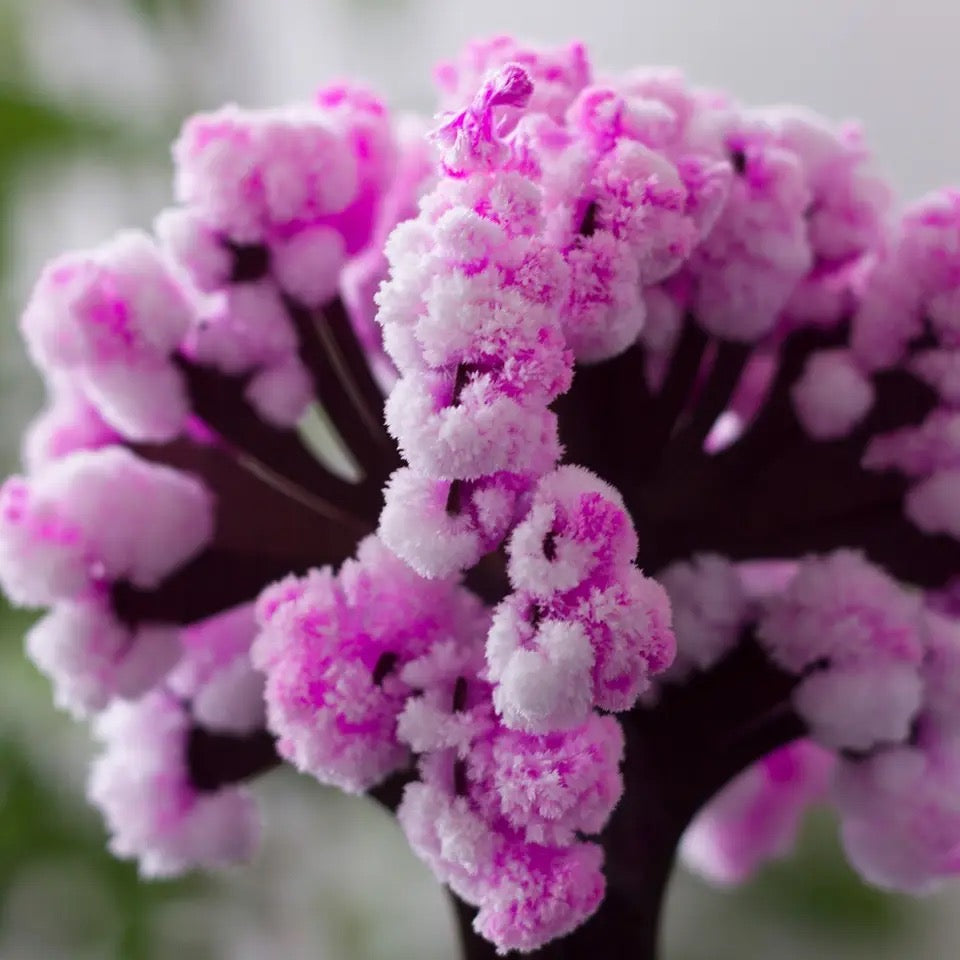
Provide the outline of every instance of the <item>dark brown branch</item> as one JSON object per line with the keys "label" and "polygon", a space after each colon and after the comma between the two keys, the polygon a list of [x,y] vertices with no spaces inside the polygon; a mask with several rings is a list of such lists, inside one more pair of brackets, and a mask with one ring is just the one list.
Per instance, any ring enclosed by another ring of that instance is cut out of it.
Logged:
{"label": "dark brown branch", "polygon": [[270,249],[264,244],[240,244],[226,239],[222,242],[230,252],[233,258],[230,274],[230,283],[250,283],[258,281],[264,278],[270,269]]}
{"label": "dark brown branch", "polygon": [[511,589],[506,570],[506,557],[503,547],[499,550],[483,557],[476,565],[466,572],[464,580],[466,585],[484,601],[488,606],[493,607],[508,595]]}
{"label": "dark brown branch", "polygon": [[211,792],[227,786],[245,781],[271,770],[282,762],[276,751],[274,738],[268,731],[260,729],[248,734],[230,734],[211,731],[195,725],[189,732],[186,751],[188,769],[191,782],[198,791]]}
{"label": "dark brown branch", "polygon": [[634,474],[645,465],[647,458],[643,440],[645,424],[651,420],[655,398],[647,386],[643,351],[638,343],[618,356],[601,364],[578,366],[571,389],[556,401],[554,408],[559,417],[560,434],[568,461],[587,465],[602,477],[612,482],[615,477]]}
{"label": "dark brown branch", "polygon": [[[939,587],[959,568],[960,544],[948,537],[926,535],[904,516],[903,499],[911,481],[899,473],[867,471],[860,465],[867,445],[873,435],[922,421],[936,401],[929,388],[903,373],[889,373],[876,376],[876,403],[867,420],[848,437],[828,442],[813,441],[801,431],[789,407],[779,414],[784,439],[777,445],[768,425],[759,428],[765,435],[761,445],[768,458],[751,461],[738,447],[697,464],[696,468],[672,472],[646,491],[635,491],[637,507],[655,528],[658,550],[653,569],[698,551],[714,550],[736,559],[798,556],[847,546],[861,549],[873,560],[905,580],[926,587]],[[760,457],[762,449],[748,439],[745,447]]]}
{"label": "dark brown branch", "polygon": [[216,497],[216,535],[218,544],[251,551],[287,553],[293,547],[299,557],[314,550],[313,545],[303,542],[314,537],[317,542],[333,539],[333,546],[347,544],[351,536],[358,538],[371,531],[375,524],[375,512],[364,519],[355,515],[340,502],[329,502],[269,472],[265,474],[258,464],[228,448],[181,439],[162,445],[138,445],[132,448],[141,457],[191,473],[203,480]]}
{"label": "dark brown branch", "polygon": [[359,463],[364,473],[363,485],[379,491],[387,477],[400,463],[395,443],[386,431],[383,420],[384,396],[373,377],[342,300],[336,298],[316,314],[290,298],[285,298],[285,305],[298,334],[300,358],[312,376],[317,398],[329,416],[340,437]]}
{"label": "dark brown branch", "polygon": [[379,491],[373,494],[365,488],[345,481],[331,473],[313,455],[294,430],[278,428],[263,421],[245,398],[246,379],[227,375],[208,367],[201,367],[182,357],[177,361],[186,379],[192,410],[235,451],[261,467],[264,476],[273,475],[318,499],[361,514],[374,513],[379,510]]}
{"label": "dark brown branch", "polygon": [[142,457],[190,472],[202,479],[216,496],[214,538],[211,546],[152,590],[141,590],[123,582],[114,586],[112,597],[114,608],[119,618],[127,623],[152,622],[191,623],[255,598],[265,585],[290,573],[304,573],[309,567],[339,563],[354,552],[357,541],[373,530],[374,520],[364,523],[324,502],[292,497],[248,470],[224,449],[183,440],[163,445],[144,445],[133,448]]}
{"label": "dark brown branch", "polygon": [[704,384],[694,399],[689,418],[682,430],[682,437],[699,449],[710,430],[727,407],[752,351],[750,345],[728,341],[721,341],[716,344],[715,354]]}
{"label": "dark brown branch", "polygon": [[819,350],[840,345],[846,341],[848,325],[843,323],[834,328],[826,329],[812,328],[795,331],[780,348],[776,370],[760,409],[736,443],[725,452],[717,455],[717,462],[728,461],[749,470],[751,464],[763,463],[775,449],[781,449],[803,435],[794,415],[790,391],[811,356]]}
{"label": "dark brown branch", "polygon": [[[866,471],[861,465],[868,443],[876,434],[921,422],[938,402],[932,389],[903,371],[881,372],[874,377],[876,400],[867,418],[848,437],[828,442],[811,440],[799,426],[789,392],[812,352],[834,344],[844,330],[798,332],[783,347],[780,365],[762,409],[742,438],[726,450],[711,456],[689,442],[686,428],[681,429],[649,476],[616,475],[611,478],[622,490],[642,536],[640,563],[651,572],[697,552],[715,551],[736,559],[797,557],[810,552],[823,552],[846,546],[861,549],[873,560],[905,580],[926,587],[939,587],[959,568],[960,545],[948,537],[925,535],[904,517],[903,500],[910,481],[901,474]],[[693,409],[711,392],[712,372]],[[728,371],[720,378],[729,384],[737,365],[731,357]],[[700,424],[713,419],[711,408]]]}
{"label": "dark brown branch", "polygon": [[415,771],[410,768],[394,774],[378,786],[368,791],[368,795],[391,812],[395,812],[402,799],[404,790],[407,784],[417,779]]}
{"label": "dark brown branch", "polygon": [[251,555],[239,555],[211,549],[206,551],[192,562],[183,567],[153,590],[142,590],[123,582],[114,585],[111,592],[111,601],[116,616],[127,625],[159,622],[185,625],[206,619],[234,606],[254,600],[266,585],[291,573],[304,572],[305,567],[298,569],[275,557]]}
{"label": "dark brown branch", "polygon": [[684,318],[683,326],[660,391],[656,395],[653,417],[637,439],[643,446],[648,469],[656,467],[676,426],[678,419],[691,400],[691,393],[695,384],[709,339],[707,334],[690,314]]}

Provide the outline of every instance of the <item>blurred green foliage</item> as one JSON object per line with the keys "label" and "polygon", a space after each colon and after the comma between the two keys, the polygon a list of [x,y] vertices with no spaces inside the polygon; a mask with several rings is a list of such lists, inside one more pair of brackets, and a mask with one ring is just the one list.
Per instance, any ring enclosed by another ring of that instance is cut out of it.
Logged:
{"label": "blurred green foliage", "polygon": [[838,939],[888,942],[894,938],[905,938],[914,932],[919,919],[916,907],[904,899],[893,896],[864,884],[847,863],[839,846],[835,819],[828,810],[819,810],[805,823],[795,854],[785,860],[770,864],[757,879],[743,888],[739,894],[747,910],[753,913],[765,912],[806,929],[814,927]]}
{"label": "blurred green foliage", "polygon": [[[675,878],[666,917],[668,949],[665,960],[750,960],[781,954],[775,945],[789,946],[789,959],[827,955],[832,960],[847,958],[882,960],[939,956],[924,948],[925,937],[933,928],[935,906],[868,887],[847,863],[840,846],[836,818],[828,808],[818,808],[807,817],[794,851],[784,858],[764,865],[752,880],[736,888],[717,890],[696,877]],[[688,913],[695,912],[698,929],[710,930],[709,936],[690,935]],[[685,895],[676,897],[677,887],[682,887]]]}
{"label": "blurred green foliage", "polygon": [[62,156],[66,153],[89,149],[110,151],[123,149],[125,145],[122,126],[106,118],[67,109],[44,99],[38,91],[25,85],[0,79],[0,221],[5,227],[0,233],[0,276],[6,253],[10,191],[16,188],[17,175],[22,167]]}
{"label": "blurred green foliage", "polygon": [[[0,284],[5,280],[11,191],[17,189],[19,172],[29,166],[62,160],[83,151],[99,155],[120,157],[142,150],[141,137],[131,136],[120,118],[107,116],[83,105],[59,103],[46,92],[31,68],[24,41],[23,17],[26,0],[0,0],[0,229]],[[129,0],[135,7],[151,7],[157,17],[161,8],[180,6],[198,10],[201,0]]]}
{"label": "blurred green foliage", "polygon": [[[0,600],[0,700],[7,706],[35,712],[35,716],[0,717],[0,956],[4,955],[5,938],[31,932],[31,922],[39,927],[36,959],[41,960],[43,948],[58,950],[48,960],[89,957],[99,960],[165,960],[167,955],[155,928],[156,911],[173,900],[201,895],[207,882],[196,876],[175,882],[140,882],[134,864],[118,860],[109,853],[102,821],[67,785],[55,766],[38,762],[39,744],[29,735],[34,731],[38,738],[63,734],[73,721],[62,715],[54,715],[48,684],[23,657],[21,641],[33,618]],[[49,881],[57,876],[69,881],[64,889]],[[41,888],[30,894],[30,885]]]}
{"label": "blurred green foliage", "polygon": [[161,24],[168,16],[177,16],[188,19],[198,17],[202,14],[203,0],[129,0],[130,5],[141,15],[157,24]]}

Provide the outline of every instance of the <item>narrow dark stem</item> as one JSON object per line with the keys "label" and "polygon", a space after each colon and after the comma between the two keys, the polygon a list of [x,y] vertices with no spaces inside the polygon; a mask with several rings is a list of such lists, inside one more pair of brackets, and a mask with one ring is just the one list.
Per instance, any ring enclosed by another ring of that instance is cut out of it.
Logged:
{"label": "narrow dark stem", "polygon": [[347,545],[374,529],[376,513],[358,516],[339,504],[330,503],[284,480],[265,473],[247,459],[221,447],[181,439],[162,445],[138,445],[132,449],[141,457],[191,473],[200,478],[216,496],[216,537],[218,543],[231,548],[289,556],[292,550],[296,557],[311,556],[319,563],[328,562],[333,550]]}
{"label": "narrow dark stem", "polygon": [[332,508],[351,510],[361,514],[373,509],[379,508],[379,491],[374,499],[366,488],[345,481],[328,471],[307,448],[295,431],[272,426],[261,419],[244,397],[246,379],[223,374],[211,368],[199,366],[182,357],[177,360],[187,382],[192,410],[216,432],[237,455],[245,458],[253,465],[258,465],[264,476],[274,476],[319,501],[324,501]]}
{"label": "narrow dark stem", "polygon": [[792,387],[803,371],[809,359],[816,351],[845,343],[848,326],[844,323],[833,329],[805,329],[793,333],[781,347],[775,374],[758,413],[748,425],[742,437],[727,451],[718,455],[717,462],[729,461],[749,471],[752,465],[764,462],[774,450],[785,448],[803,436],[794,414],[790,393]]}
{"label": "narrow dark stem", "polygon": [[694,405],[689,418],[683,429],[682,436],[686,441],[699,448],[720,415],[725,410],[738,383],[751,352],[750,345],[721,340],[716,346],[715,354],[705,381],[694,401]]}
{"label": "narrow dark stem", "polygon": [[316,395],[340,435],[364,471],[363,484],[379,491],[386,478],[400,463],[395,444],[386,431],[383,420],[384,395],[372,376],[362,347],[357,339],[348,314],[341,300],[336,298],[316,314],[290,298],[285,298],[285,305],[298,334],[301,359],[311,374]]}
{"label": "narrow dark stem", "polygon": [[681,333],[662,386],[656,397],[654,417],[638,440],[643,444],[647,461],[651,467],[655,467],[663,453],[679,418],[691,399],[691,392],[696,380],[708,342],[708,336],[691,315],[685,317]]}
{"label": "narrow dark stem", "polygon": [[279,765],[282,761],[276,751],[274,738],[268,731],[260,729],[247,734],[233,734],[214,732],[195,725],[188,734],[186,753],[188,770],[191,782],[198,791],[209,792],[258,776]]}
{"label": "narrow dark stem", "polygon": [[265,585],[288,574],[305,572],[309,567],[337,563],[352,553],[358,540],[373,530],[375,519],[362,522],[321,500],[297,498],[247,470],[230,453],[215,446],[180,440],[164,445],[134,447],[142,457],[198,475],[217,496],[213,544],[153,589],[138,589],[127,583],[117,583],[111,592],[114,611],[121,620],[131,626],[144,622],[191,623],[255,598]]}
{"label": "narrow dark stem", "polygon": [[323,310],[323,315],[332,340],[336,345],[339,360],[351,382],[350,392],[357,405],[365,410],[364,417],[367,426],[376,437],[382,456],[399,463],[399,456],[395,444],[389,436],[384,425],[383,414],[384,395],[371,370],[365,349],[358,338],[344,301],[338,297],[328,303]]}

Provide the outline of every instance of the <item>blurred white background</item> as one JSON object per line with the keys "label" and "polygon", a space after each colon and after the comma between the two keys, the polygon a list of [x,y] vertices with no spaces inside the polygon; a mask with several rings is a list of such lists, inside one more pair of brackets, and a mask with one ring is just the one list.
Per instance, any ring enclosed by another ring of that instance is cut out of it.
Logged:
{"label": "blurred white background", "polygon": [[[0,0],[0,26],[17,39],[0,47],[13,85],[26,84],[67,114],[94,114],[119,124],[135,145],[119,151],[97,144],[0,169],[8,179],[2,212],[5,249],[0,346],[0,462],[14,466],[19,432],[40,398],[15,334],[17,311],[43,261],[66,248],[96,243],[122,225],[145,225],[169,197],[168,145],[185,113],[232,100],[256,106],[303,98],[319,83],[347,74],[370,80],[397,107],[431,110],[431,66],[473,36],[506,32],[548,43],[584,39],[599,71],[647,63],[679,65],[699,83],[724,88],[752,103],[799,101],[837,118],[861,118],[882,168],[906,197],[960,178],[960,0],[482,0],[30,0]],[[440,894],[406,849],[392,822],[361,802],[336,798],[290,775],[263,785],[269,839],[259,863],[193,895],[175,898],[158,912],[151,956],[333,960],[451,956],[452,931]],[[740,960],[771,956],[931,960],[960,954],[960,922],[950,894],[909,909],[888,898],[860,892],[836,858],[829,827],[816,828],[799,864],[766,875],[746,894],[732,898],[681,878],[670,906],[667,960]],[[77,912],[117,909],[82,870],[76,884],[48,864],[17,875],[0,908],[0,957],[10,960],[127,956],[97,945],[84,952],[72,938]],[[0,735],[24,741],[45,781],[72,804],[81,793],[84,739],[53,711],[43,685],[32,684],[30,697],[11,693],[25,675],[15,644],[7,644],[10,672],[0,686]]]}
{"label": "blurred white background", "polygon": [[156,40],[115,14],[116,4],[105,0],[36,0],[30,5],[36,60],[47,78],[64,96],[89,95],[142,114],[151,102],[200,101],[212,105],[229,98],[256,105],[301,96],[320,80],[345,73],[370,78],[397,104],[430,108],[430,67],[472,36],[506,32],[547,42],[584,39],[598,69],[615,70],[642,63],[679,65],[699,82],[728,89],[750,102],[800,101],[835,117],[861,117],[893,178],[908,193],[928,189],[955,176],[960,146],[960,107],[955,95],[960,83],[960,4],[950,0],[529,0],[210,0],[200,29],[187,29],[157,50]]}

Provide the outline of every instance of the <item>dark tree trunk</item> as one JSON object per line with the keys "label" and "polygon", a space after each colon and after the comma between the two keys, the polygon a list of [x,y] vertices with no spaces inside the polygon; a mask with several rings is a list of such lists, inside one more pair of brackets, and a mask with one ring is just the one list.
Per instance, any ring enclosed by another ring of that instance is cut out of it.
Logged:
{"label": "dark tree trunk", "polygon": [[[661,912],[679,841],[695,813],[735,775],[770,752],[804,735],[804,729],[788,705],[796,677],[781,672],[766,659],[750,636],[745,636],[738,648],[713,669],[675,687],[666,687],[655,705],[639,708],[622,718],[626,742],[624,765],[625,793],[601,838],[605,851],[606,895],[598,912],[579,929],[527,956],[540,960],[656,960]],[[495,948],[471,929],[475,910],[453,897],[464,960],[487,960],[496,956]]]}

